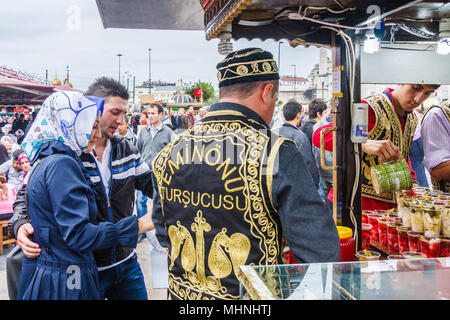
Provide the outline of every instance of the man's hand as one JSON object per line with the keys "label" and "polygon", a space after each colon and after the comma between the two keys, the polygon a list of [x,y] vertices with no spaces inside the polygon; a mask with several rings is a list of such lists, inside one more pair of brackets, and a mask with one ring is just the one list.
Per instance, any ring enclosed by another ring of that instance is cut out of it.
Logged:
{"label": "man's hand", "polygon": [[152,223],[151,211],[140,218],[138,220],[138,234],[139,234],[153,230],[155,228],[153,222]]}
{"label": "man's hand", "polygon": [[22,249],[26,257],[33,259],[38,257],[40,255],[41,251],[39,245],[35,243],[30,240],[31,236],[34,234],[34,230],[31,224],[32,223],[26,223],[21,226],[17,232],[17,236],[18,244]]}
{"label": "man's hand", "polygon": [[401,156],[399,148],[395,146],[393,142],[389,140],[369,140],[362,144],[362,151],[368,154],[378,156],[379,161],[383,161],[396,160],[400,158]]}

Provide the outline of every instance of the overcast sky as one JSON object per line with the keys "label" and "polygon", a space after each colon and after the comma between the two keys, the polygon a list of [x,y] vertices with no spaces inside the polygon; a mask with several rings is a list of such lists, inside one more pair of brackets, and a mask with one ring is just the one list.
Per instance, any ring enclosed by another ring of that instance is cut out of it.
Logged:
{"label": "overcast sky", "polygon": [[[151,72],[153,81],[160,80],[174,82],[181,78],[186,82],[201,80],[211,82],[216,88],[217,82],[215,65],[224,57],[217,52],[218,39],[206,41],[204,31],[172,31],[150,30],[104,29],[95,0],[15,0],[11,1],[1,0],[0,5],[0,65],[45,77],[45,69],[49,74],[49,80],[53,79],[56,72],[61,80],[65,78],[67,64],[70,68],[70,80],[75,88],[85,90],[94,79],[99,76],[118,77],[118,53],[122,53],[121,62],[121,73],[127,71],[136,77],[136,86],[148,79],[149,61],[148,49],[151,48]],[[315,47],[305,48],[301,47],[291,48],[285,40],[281,47],[281,75],[293,75],[294,69],[291,65],[295,64],[297,76],[307,77],[311,69],[319,60],[319,49]],[[278,43],[270,39],[264,42],[240,40],[233,41],[235,49],[257,46],[270,51],[274,54],[274,58],[278,61]]]}

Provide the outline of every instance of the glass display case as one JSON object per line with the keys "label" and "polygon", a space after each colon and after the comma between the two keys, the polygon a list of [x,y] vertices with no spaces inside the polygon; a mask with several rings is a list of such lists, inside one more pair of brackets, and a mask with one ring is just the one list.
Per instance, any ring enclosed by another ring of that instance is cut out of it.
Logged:
{"label": "glass display case", "polygon": [[421,258],[417,259],[382,260],[328,263],[263,266],[240,266],[240,299],[271,300],[408,300],[433,300],[450,299],[450,258]]}

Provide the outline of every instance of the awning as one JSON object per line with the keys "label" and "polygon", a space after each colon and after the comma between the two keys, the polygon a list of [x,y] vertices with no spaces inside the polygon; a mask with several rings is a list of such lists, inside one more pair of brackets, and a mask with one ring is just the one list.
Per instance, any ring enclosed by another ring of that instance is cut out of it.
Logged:
{"label": "awning", "polygon": [[[422,1],[400,0],[395,1],[381,0],[309,0],[300,1],[294,0],[180,0],[163,1],[137,0],[132,1],[110,0],[97,0],[97,4],[104,27],[109,28],[171,29],[176,30],[204,30],[207,40],[215,39],[224,31],[231,31],[232,39],[237,40],[243,38],[250,40],[255,39],[265,40],[270,39],[277,41],[283,39],[290,41],[291,46],[304,45],[331,46],[332,31],[317,22],[354,26],[363,26],[377,12],[369,8],[379,8],[379,13],[386,23],[395,23],[399,25],[399,29],[396,33],[395,41],[420,41],[429,40],[439,35],[439,20],[446,17],[450,19],[450,4],[445,1],[426,0]],[[390,34],[385,31],[384,38],[389,42]]]}
{"label": "awning", "polygon": [[203,10],[198,0],[172,0],[168,1],[160,0],[134,0],[130,1],[118,0],[96,0],[97,5],[104,28],[148,29],[185,30],[203,30]]}
{"label": "awning", "polygon": [[83,91],[64,86],[57,86],[47,85],[27,79],[22,79],[18,76],[14,76],[10,74],[5,74],[0,72],[0,105],[24,105],[22,104],[37,105],[42,104],[46,98],[54,92],[59,91],[75,91],[83,93]]}

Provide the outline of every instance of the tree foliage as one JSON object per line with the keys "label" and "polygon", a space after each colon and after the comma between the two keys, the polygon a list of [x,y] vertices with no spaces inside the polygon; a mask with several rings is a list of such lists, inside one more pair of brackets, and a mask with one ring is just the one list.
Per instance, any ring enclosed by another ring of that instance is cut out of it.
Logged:
{"label": "tree foliage", "polygon": [[185,93],[191,96],[194,100],[198,99],[192,94],[200,87],[202,88],[203,102],[211,102],[214,97],[215,94],[213,85],[209,82],[208,83],[200,81],[198,81],[185,87]]}

